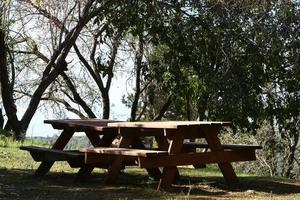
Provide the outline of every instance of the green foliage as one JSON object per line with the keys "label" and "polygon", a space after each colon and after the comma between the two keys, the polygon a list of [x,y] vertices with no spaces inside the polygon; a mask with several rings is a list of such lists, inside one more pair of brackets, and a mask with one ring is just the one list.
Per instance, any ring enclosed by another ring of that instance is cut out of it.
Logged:
{"label": "green foliage", "polygon": [[4,130],[0,128],[0,136],[8,137],[12,135],[11,134],[9,131]]}
{"label": "green foliage", "polygon": [[[120,27],[130,27],[126,29],[134,36],[141,32],[149,38],[150,54],[147,58],[147,78],[152,81],[141,100],[148,105],[143,118],[152,119],[159,110],[166,97],[172,95],[172,103],[164,117],[171,120],[199,119],[204,120],[233,121],[234,133],[254,134],[267,123],[273,128],[273,132],[266,132],[271,137],[266,137],[266,144],[272,138],[273,157],[281,158],[272,165],[275,174],[293,177],[291,172],[294,167],[295,153],[299,148],[300,96],[299,90],[300,86],[299,46],[300,34],[300,1],[294,1],[283,2],[275,0],[267,2],[239,1],[222,1],[202,0],[200,1],[171,1],[165,4],[154,3],[150,4],[141,1],[125,12],[127,4],[122,9],[126,15],[124,22],[119,23]],[[114,22],[114,26],[118,27],[118,22],[123,19],[119,18]],[[268,158],[267,162],[273,162]]]}

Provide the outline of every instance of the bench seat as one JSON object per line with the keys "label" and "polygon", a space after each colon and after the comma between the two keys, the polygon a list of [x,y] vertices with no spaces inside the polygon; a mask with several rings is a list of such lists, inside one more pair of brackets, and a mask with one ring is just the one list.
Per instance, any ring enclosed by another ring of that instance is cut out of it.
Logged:
{"label": "bench seat", "polygon": [[33,146],[21,146],[20,149],[23,150],[29,151],[31,155],[35,161],[43,161],[47,162],[62,161],[67,161],[71,167],[79,167],[83,165],[84,163],[84,153],[78,151],[72,150],[68,151],[62,150],[52,149],[43,147]]}
{"label": "bench seat", "polygon": [[[223,144],[221,145],[224,150],[239,150],[250,149],[248,150],[262,149],[262,146],[256,145],[237,144]],[[183,145],[184,148],[209,148],[209,145],[206,143],[190,142],[185,142]]]}
{"label": "bench seat", "polygon": [[104,162],[112,162],[115,156],[122,155],[122,156],[126,156],[125,162],[126,164],[126,161],[132,161],[132,159],[137,160],[135,159],[141,157],[145,158],[150,157],[155,157],[159,155],[168,155],[168,152],[166,151],[153,150],[141,149],[121,148],[105,147],[96,147],[94,148],[84,148],[80,149],[80,151],[85,153],[85,163],[88,164],[92,164]]}
{"label": "bench seat", "polygon": [[100,154],[117,155],[129,156],[140,157],[150,157],[160,155],[167,155],[168,153],[167,151],[151,150],[145,149],[141,149],[123,148],[103,147],[97,147],[95,148],[84,148],[80,149],[81,152],[90,153]]}

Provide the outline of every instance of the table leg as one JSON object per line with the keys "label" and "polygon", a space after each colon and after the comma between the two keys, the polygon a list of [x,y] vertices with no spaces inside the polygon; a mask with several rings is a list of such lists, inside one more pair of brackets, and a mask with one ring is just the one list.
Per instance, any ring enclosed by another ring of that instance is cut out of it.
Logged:
{"label": "table leg", "polygon": [[[157,190],[164,189],[168,188],[176,179],[176,177],[179,177],[179,173],[177,167],[164,167],[163,170],[162,176],[159,182]],[[183,134],[177,133],[179,134],[174,135],[170,143],[168,150],[169,154],[171,154],[178,153],[182,151],[182,147],[184,138],[183,139]]]}
{"label": "table leg", "polygon": [[[169,147],[170,145],[166,137],[162,136],[155,136],[155,139],[158,145],[158,147],[160,150],[167,151],[169,150]],[[178,170],[176,166],[175,179],[173,180],[173,184],[174,183],[180,179],[180,175]]]}
{"label": "table leg", "polygon": [[[203,131],[208,144],[212,152],[213,151],[223,151],[220,140],[219,140],[218,136],[217,136],[220,130],[220,128],[214,127],[209,127],[205,128],[202,128]],[[226,163],[218,163],[218,165],[225,179],[228,183],[230,185],[234,187],[238,186],[239,182],[235,172],[230,162]]]}
{"label": "table leg", "polygon": [[[61,150],[65,147],[71,138],[73,136],[74,132],[73,130],[65,129],[58,138],[52,147],[52,149],[56,149]],[[49,172],[50,168],[53,166],[54,162],[49,162],[43,161],[38,168],[35,173],[35,176],[42,176]]]}
{"label": "table leg", "polygon": [[[108,175],[106,181],[107,184],[110,184],[115,182],[120,171],[123,167],[124,156],[116,156],[113,161],[112,165],[109,167],[108,171]],[[130,137],[122,137],[119,146],[121,148],[125,148],[132,144],[134,138]]]}
{"label": "table leg", "polygon": [[[100,138],[97,133],[87,132],[86,133],[87,136],[94,147],[108,147],[112,144],[113,140],[117,137],[118,132],[117,129],[111,129],[113,130],[108,130],[102,133],[104,134],[100,140]],[[92,165],[84,165],[83,168],[82,166],[78,172],[77,179],[81,180],[85,178],[91,174],[94,168],[94,166]]]}
{"label": "table leg", "polygon": [[[153,180],[160,180],[161,176],[161,172],[160,172],[159,168],[146,168],[147,171],[150,177],[151,176],[153,178],[155,179]],[[141,149],[145,149],[145,145],[143,143],[140,139],[140,137],[139,139],[138,137],[134,139],[132,145],[133,148]]]}

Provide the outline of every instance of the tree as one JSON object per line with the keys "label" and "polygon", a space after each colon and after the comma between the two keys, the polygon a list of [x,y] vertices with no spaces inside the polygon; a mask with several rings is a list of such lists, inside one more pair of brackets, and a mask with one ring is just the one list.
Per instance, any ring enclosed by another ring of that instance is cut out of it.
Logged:
{"label": "tree", "polygon": [[[64,35],[64,39],[58,44],[56,49],[49,60],[43,71],[43,73],[39,83],[32,94],[29,104],[24,114],[20,120],[18,118],[16,114],[17,112],[16,106],[14,104],[13,89],[9,87],[8,72],[5,63],[4,56],[6,59],[5,50],[6,49],[2,49],[2,63],[4,60],[4,64],[1,64],[1,79],[2,97],[5,111],[8,117],[8,126],[13,132],[14,139],[18,140],[22,138],[22,134],[27,128],[33,116],[36,111],[44,93],[47,89],[50,84],[61,74],[67,69],[67,65],[66,58],[70,50],[74,44],[84,26],[93,18],[103,11],[105,7],[109,5],[110,1],[104,1],[99,3],[94,0],[89,0],[82,5],[82,3],[75,2],[75,6],[77,6],[79,10],[79,15],[76,23],[72,23],[72,27],[68,33]],[[5,44],[5,37],[2,30],[2,43],[1,47],[8,47]],[[26,0],[25,2],[37,7],[39,6]],[[72,7],[71,10],[75,10]],[[15,77],[11,78],[14,79]]]}
{"label": "tree", "polygon": [[[257,129],[267,122],[274,128],[272,137],[275,141],[270,148],[272,153],[271,157],[276,158],[273,170],[275,174],[289,176],[293,176],[295,157],[299,142],[299,43],[299,3],[292,1],[284,2],[277,1],[257,3],[246,1],[239,2],[207,1],[182,1],[176,8],[160,18],[159,26],[155,25],[148,29],[152,38],[151,65],[148,64],[148,72],[146,76],[152,75],[153,92],[147,92],[143,100],[160,98],[168,93],[173,94],[173,103],[169,108],[166,116],[170,119],[190,119],[225,120],[234,122],[235,132],[251,133],[256,134]],[[141,110],[147,110],[144,106],[150,107],[149,101],[147,104],[142,104]],[[143,112],[150,117],[151,113]],[[166,89],[159,90],[160,86]],[[155,32],[154,27],[159,31]]]}

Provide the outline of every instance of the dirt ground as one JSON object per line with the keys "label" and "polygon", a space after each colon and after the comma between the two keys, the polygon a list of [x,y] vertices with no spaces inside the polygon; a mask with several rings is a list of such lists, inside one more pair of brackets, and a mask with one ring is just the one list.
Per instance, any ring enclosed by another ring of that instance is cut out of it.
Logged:
{"label": "dirt ground", "polygon": [[263,177],[240,177],[241,188],[235,189],[229,188],[222,177],[217,176],[203,177],[200,176],[191,178],[183,171],[183,175],[178,183],[173,185],[168,191],[156,191],[157,182],[148,178],[145,172],[133,169],[131,169],[127,172],[120,174],[118,181],[115,185],[104,185],[105,173],[93,173],[85,182],[74,182],[76,176],[74,173],[52,172],[41,178],[36,178],[33,176],[34,170],[22,169],[1,169],[0,170],[0,200],[13,199],[15,200],[20,199],[25,200],[52,199],[73,200],[82,199],[86,200],[91,199],[95,200],[98,199],[290,199],[300,199],[300,183],[296,181]]}

